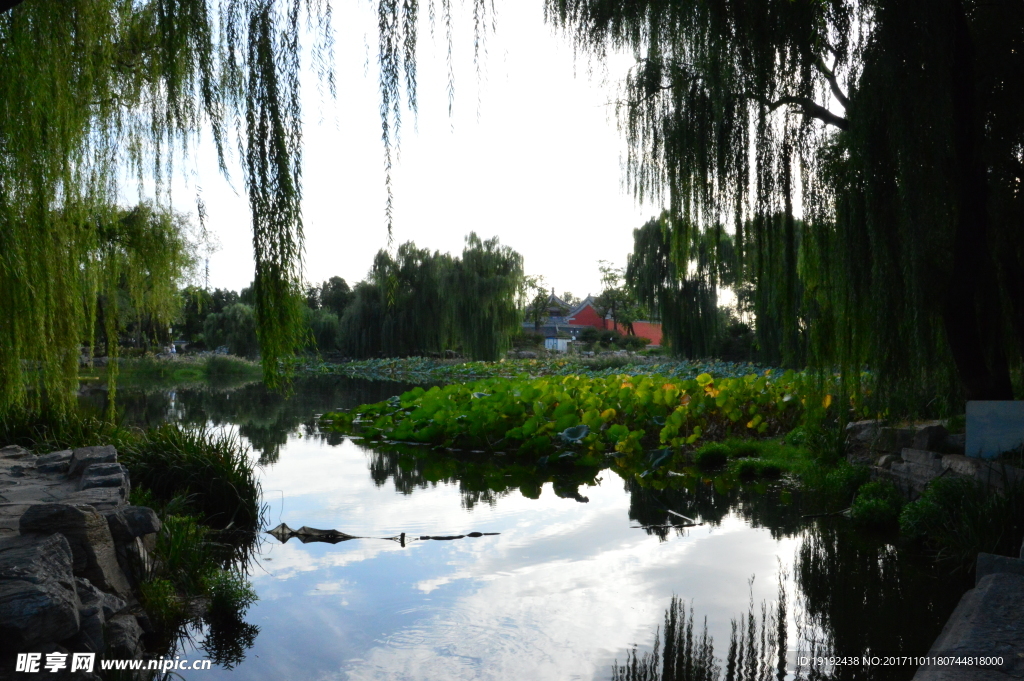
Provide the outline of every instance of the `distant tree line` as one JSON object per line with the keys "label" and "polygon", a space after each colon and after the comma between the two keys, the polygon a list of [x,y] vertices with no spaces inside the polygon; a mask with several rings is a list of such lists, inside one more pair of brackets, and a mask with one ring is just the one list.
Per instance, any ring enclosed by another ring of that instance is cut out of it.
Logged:
{"label": "distant tree line", "polygon": [[[351,287],[343,278],[333,277],[319,285],[307,287],[302,298],[308,351],[359,358],[441,354],[451,350],[481,360],[496,360],[511,346],[512,338],[521,332],[524,281],[522,256],[496,239],[482,240],[472,232],[460,257],[418,248],[412,241],[400,245],[393,254],[383,249],[377,253],[367,278]],[[213,293],[193,287],[182,290],[182,314],[174,333],[199,348],[214,349],[224,346],[233,354],[255,358],[259,351],[251,286],[238,293],[217,289]]]}

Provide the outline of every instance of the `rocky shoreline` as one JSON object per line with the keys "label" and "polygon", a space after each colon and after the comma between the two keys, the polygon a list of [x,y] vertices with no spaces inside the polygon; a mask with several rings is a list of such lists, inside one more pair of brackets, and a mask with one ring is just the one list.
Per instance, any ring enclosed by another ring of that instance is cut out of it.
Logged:
{"label": "rocky shoreline", "polygon": [[[57,654],[91,653],[98,659],[141,659],[144,655],[143,637],[154,630],[138,599],[138,587],[150,567],[150,556],[161,523],[152,509],[128,505],[130,481],[127,469],[117,461],[117,452],[113,446],[88,447],[36,455],[18,446],[0,447],[0,680],[37,676],[15,672],[18,653]],[[100,679],[99,674],[81,671],[71,672],[68,664],[62,669],[45,676],[56,679]]]}

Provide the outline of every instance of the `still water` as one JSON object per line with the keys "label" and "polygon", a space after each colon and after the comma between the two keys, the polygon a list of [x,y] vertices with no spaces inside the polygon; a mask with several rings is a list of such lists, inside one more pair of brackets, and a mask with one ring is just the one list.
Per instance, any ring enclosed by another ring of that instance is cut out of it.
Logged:
{"label": "still water", "polygon": [[[371,449],[360,441],[319,432],[313,415],[399,394],[409,386],[325,378],[301,381],[290,399],[268,393],[260,384],[224,389],[201,387],[121,392],[122,409],[131,423],[149,424],[168,419],[235,429],[260,460],[267,524],[334,529],[363,538],[332,544],[262,538],[249,576],[260,598],[244,618],[259,631],[238,664],[184,675],[208,680],[351,679],[582,679],[609,679],[635,647],[639,658],[651,651],[674,595],[693,611],[698,633],[705,625],[723,674],[734,623],[768,633],[758,678],[804,678],[809,672],[796,664],[811,651],[829,655],[925,654],[966,585],[877,537],[859,536],[841,518],[805,519],[785,488],[716,490],[712,484],[659,492],[625,481],[610,469],[579,480],[505,466],[488,456]],[[835,667],[824,679],[910,679],[914,668]],[[465,535],[472,532],[497,534],[446,540],[420,537]],[[195,658],[202,652],[186,644],[181,656]],[[692,528],[678,513],[702,523]],[[779,619],[780,595],[786,603]]]}

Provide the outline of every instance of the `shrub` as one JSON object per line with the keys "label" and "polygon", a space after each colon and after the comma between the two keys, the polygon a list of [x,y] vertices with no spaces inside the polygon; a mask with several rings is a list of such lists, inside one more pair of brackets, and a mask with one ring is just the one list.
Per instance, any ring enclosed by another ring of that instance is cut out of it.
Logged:
{"label": "shrub", "polygon": [[881,529],[894,526],[898,523],[904,500],[902,493],[890,481],[878,481],[865,484],[860,489],[851,507],[850,515],[854,522],[865,527]]}
{"label": "shrub", "polygon": [[1011,484],[1001,493],[973,479],[946,476],[933,481],[919,499],[905,506],[899,518],[901,533],[908,538],[923,543],[936,553],[937,559],[951,561],[969,569],[980,551],[1004,555],[1018,555],[1024,530],[1024,484]]}
{"label": "shrub", "polygon": [[729,448],[725,445],[721,443],[710,443],[700,448],[695,454],[694,460],[698,468],[705,471],[717,469],[723,467],[727,462],[729,455]]}
{"label": "shrub", "polygon": [[643,350],[646,346],[650,344],[650,339],[644,337],[634,336],[624,336],[619,339],[618,345],[624,349],[636,351]]}

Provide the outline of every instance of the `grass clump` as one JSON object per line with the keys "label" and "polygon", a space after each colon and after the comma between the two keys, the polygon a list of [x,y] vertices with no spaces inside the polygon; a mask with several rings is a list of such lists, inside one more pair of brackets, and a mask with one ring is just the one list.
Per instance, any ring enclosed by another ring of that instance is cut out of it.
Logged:
{"label": "grass clump", "polygon": [[719,469],[725,466],[728,460],[730,452],[729,448],[722,443],[710,443],[697,450],[694,455],[694,462],[699,469],[706,471]]}
{"label": "grass clump", "polygon": [[165,424],[148,431],[120,453],[120,458],[130,470],[133,483],[148,489],[156,502],[165,504],[177,497],[191,497],[194,509],[203,517],[203,522],[219,529],[232,528],[255,530],[260,522],[260,486],[248,451],[233,435],[216,432],[206,428],[186,428],[176,424]]}
{"label": "grass clump", "polygon": [[970,478],[948,477],[934,480],[919,499],[905,506],[899,518],[901,533],[909,539],[920,543],[935,553],[937,560],[947,561],[969,570],[979,552],[1016,556],[1019,552],[1024,531],[1024,483],[1008,484],[1002,492]]}
{"label": "grass clump", "polygon": [[732,467],[737,476],[742,480],[765,479],[778,479],[783,474],[783,469],[777,464],[768,460],[757,458],[743,458],[737,460]]}
{"label": "grass clump", "polygon": [[898,524],[901,511],[905,501],[903,495],[897,487],[890,481],[876,481],[864,484],[858,491],[855,499],[850,509],[850,516],[854,522],[863,527],[877,529],[892,528]]}

